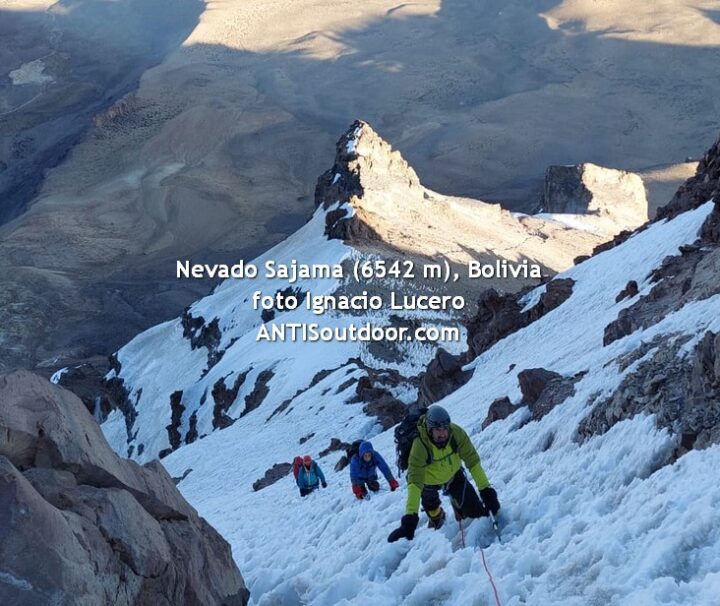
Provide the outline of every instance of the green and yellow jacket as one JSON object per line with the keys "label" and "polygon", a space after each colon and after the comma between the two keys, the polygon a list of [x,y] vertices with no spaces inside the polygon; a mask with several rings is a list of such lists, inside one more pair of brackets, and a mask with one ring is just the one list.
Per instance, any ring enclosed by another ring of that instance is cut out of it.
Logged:
{"label": "green and yellow jacket", "polygon": [[461,467],[462,461],[468,469],[480,491],[490,485],[489,481],[482,467],[478,453],[464,430],[458,425],[451,422],[448,443],[444,448],[440,449],[432,443],[425,425],[425,418],[423,415],[418,422],[418,429],[419,435],[414,440],[409,454],[407,479],[408,485],[408,493],[406,509],[406,514],[418,513],[422,490],[425,485],[443,485],[449,482]]}

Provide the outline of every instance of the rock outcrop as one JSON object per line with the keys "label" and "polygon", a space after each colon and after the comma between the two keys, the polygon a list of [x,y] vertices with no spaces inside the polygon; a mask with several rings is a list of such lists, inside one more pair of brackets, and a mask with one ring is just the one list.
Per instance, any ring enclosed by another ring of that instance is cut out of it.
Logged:
{"label": "rock outcrop", "polygon": [[539,420],[556,407],[575,394],[574,384],[587,373],[582,372],[570,377],[565,377],[555,372],[540,368],[523,370],[517,375],[523,397],[521,404],[526,404],[531,412],[531,420]]}
{"label": "rock outcrop", "polygon": [[96,359],[96,360],[57,372],[51,380],[52,381],[76,394],[82,400],[89,412],[95,416],[98,422],[102,422],[112,410],[116,409],[126,402],[126,394],[113,389],[104,379],[110,369],[107,359]]}
{"label": "rock outcrop", "polygon": [[252,487],[254,491],[258,491],[271,485],[290,474],[292,470],[292,463],[278,463],[266,471],[264,476],[253,483]]}
{"label": "rock outcrop", "polygon": [[[381,182],[381,188],[391,188],[398,187],[411,194],[422,197],[423,189],[415,172],[402,157],[399,152],[395,151],[364,122],[358,120],[353,123],[348,131],[341,136],[336,145],[336,157],[333,167],[319,177],[315,192],[315,203],[329,211],[333,205],[346,202],[359,213],[353,212],[350,207],[329,212],[326,217],[326,232],[329,237],[349,241],[357,239],[380,239],[379,234],[372,229],[371,223],[363,219],[364,209],[358,204],[365,192],[364,183],[370,187]],[[363,135],[361,144],[359,138]],[[362,144],[362,154],[359,148]]]}
{"label": "rock outcrop", "polygon": [[543,210],[547,213],[572,214],[588,214],[612,219],[620,229],[637,227],[648,220],[648,203],[642,179],[634,173],[602,167],[589,163],[570,166],[550,166],[546,171],[543,201]]}
{"label": "rock outcrop", "polygon": [[524,309],[520,302],[524,293],[499,293],[493,289],[486,290],[479,299],[477,314],[467,322],[467,334],[468,350],[464,355],[464,363],[471,361],[502,339],[535,321],[559,306],[571,296],[574,282],[571,278],[558,278],[547,283],[535,304],[528,309]]}
{"label": "rock outcrop", "polygon": [[428,406],[440,400],[466,383],[472,377],[472,371],[463,371],[462,357],[452,355],[442,348],[438,348],[434,358],[428,366],[426,372],[422,375],[418,392],[418,402],[423,406]]}
{"label": "rock outcrop", "polygon": [[720,136],[699,162],[695,175],[686,181],[678,190],[671,201],[665,206],[659,209],[657,213],[657,220],[672,218],[683,212],[697,207],[712,199],[716,202],[720,202]]}
{"label": "rock outcrop", "polygon": [[713,199],[715,205],[701,228],[698,240],[694,244],[682,247],[678,255],[665,258],[662,264],[649,278],[654,285],[650,291],[629,307],[620,310],[617,318],[606,327],[603,343],[607,345],[636,331],[654,325],[670,313],[679,309],[690,301],[706,299],[720,292],[720,282],[717,278],[720,271],[720,138],[708,151],[698,166],[696,175],[681,186],[672,201],[665,207],[658,210],[657,220],[674,217],[683,212],[693,209]]}
{"label": "rock outcrop", "polygon": [[[706,241],[720,242],[720,210],[717,205],[720,200],[720,137],[706,153],[698,164],[695,175],[680,186],[670,202],[665,206],[658,208],[656,215],[649,223],[667,219],[671,219],[684,212],[698,207],[708,201],[712,200],[716,202],[715,210],[704,226],[700,236]],[[591,257],[620,245],[632,235],[647,228],[647,223],[634,231],[625,230],[610,241],[596,246],[592,252]],[[576,264],[590,257],[582,256],[575,259]]]}
{"label": "rock outcrop", "polygon": [[493,289],[489,289],[483,293],[478,301],[478,310],[476,314],[467,324],[467,330],[468,350],[465,355],[466,363],[472,360],[503,338],[524,327],[529,323],[529,318],[523,314],[518,295],[513,293],[500,293]]}
{"label": "rock outcrop", "polygon": [[493,401],[490,406],[485,420],[483,422],[481,427],[484,429],[494,422],[505,419],[517,410],[508,397],[504,396]]}
{"label": "rock outcrop", "polygon": [[[640,354],[656,349],[649,359],[641,363],[636,370],[628,374],[612,395],[595,406],[589,416],[580,424],[578,432],[580,440],[604,433],[619,422],[641,413],[654,414],[658,426],[668,429],[677,436],[678,446],[671,460],[693,448],[701,449],[720,442],[720,339],[720,335],[707,331],[687,356],[680,355],[680,350],[686,345],[688,338],[659,340],[647,344]],[[627,367],[634,361],[634,356],[620,365]]]}
{"label": "rock outcrop", "polygon": [[[610,397],[595,405],[590,415],[580,424],[578,435],[580,440],[603,433],[622,420],[630,418],[642,412],[655,415],[658,427],[666,428],[677,436],[677,447],[666,462],[671,462],[692,448],[702,448],[720,442],[720,368],[719,364],[720,341],[717,334],[707,331],[686,356],[688,338],[658,338],[646,344],[630,359],[621,361],[621,371],[644,355],[651,354],[650,358],[640,363],[637,369],[627,375],[619,387]],[[708,151],[698,166],[696,175],[681,186],[672,201],[658,211],[657,220],[670,219],[712,200],[715,204],[704,223],[695,243],[680,247],[679,254],[665,258],[661,266],[649,276],[653,287],[630,306],[620,310],[617,318],[605,328],[604,345],[609,344],[634,332],[654,325],[670,314],[693,302],[710,298],[720,293],[720,181],[720,138]],[[618,297],[637,295],[637,285],[629,285]]]}
{"label": "rock outcrop", "polygon": [[224,539],[183,499],[167,472],[157,460],[141,466],[132,461],[120,459],[110,448],[93,418],[78,397],[24,370],[0,376],[0,571],[0,604],[35,606],[55,604],[98,605],[245,605],[249,595]]}
{"label": "rock outcrop", "polygon": [[362,410],[366,415],[376,417],[379,424],[385,430],[395,425],[402,419],[406,412],[406,404],[393,395],[392,389],[402,384],[406,386],[413,383],[412,379],[405,378],[397,371],[393,369],[378,370],[370,367],[358,360],[367,374],[359,379],[356,384],[356,396],[350,401],[366,403]]}
{"label": "rock outcrop", "polygon": [[682,247],[678,255],[665,258],[662,264],[650,277],[654,287],[630,306],[620,310],[616,319],[606,326],[602,344],[607,345],[640,329],[647,328],[657,323],[669,314],[679,309],[691,301],[706,299],[720,292],[720,282],[717,278],[720,273],[720,252],[719,241],[715,239],[720,212],[717,203],[705,223],[696,244]]}
{"label": "rock outcrop", "polygon": [[[496,204],[439,194],[424,187],[415,172],[399,153],[365,122],[358,120],[338,140],[334,165],[319,177],[315,192],[315,204],[326,211],[325,233],[331,238],[341,239],[362,251],[382,255],[388,258],[415,261],[445,259],[459,275],[459,283],[466,293],[471,287],[479,295],[478,285],[516,291],[526,284],[536,285],[538,276],[517,275],[512,279],[485,276],[482,281],[468,279],[467,264],[473,262],[494,264],[497,259],[507,263],[520,263],[524,260],[533,260],[545,277],[568,268],[581,251],[587,253],[621,229],[615,224],[611,230],[573,229],[561,223],[527,215],[515,215]],[[643,221],[632,221],[633,227]]]}

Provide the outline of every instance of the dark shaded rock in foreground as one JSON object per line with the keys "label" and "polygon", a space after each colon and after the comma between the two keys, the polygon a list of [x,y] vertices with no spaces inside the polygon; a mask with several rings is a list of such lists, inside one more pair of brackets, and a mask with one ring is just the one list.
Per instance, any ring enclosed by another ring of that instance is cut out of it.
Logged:
{"label": "dark shaded rock in foreground", "polygon": [[156,460],[143,466],[120,458],[111,450],[99,428],[79,398],[29,372],[19,371],[0,376],[0,571],[0,604],[39,606],[54,604],[93,605],[215,605],[238,606],[247,604],[249,594],[226,541],[183,499],[167,472]]}

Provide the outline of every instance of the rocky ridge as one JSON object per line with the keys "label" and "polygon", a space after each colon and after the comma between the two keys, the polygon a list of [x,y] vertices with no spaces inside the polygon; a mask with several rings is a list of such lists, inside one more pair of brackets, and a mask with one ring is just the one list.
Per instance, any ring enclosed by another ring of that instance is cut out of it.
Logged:
{"label": "rocky ridge", "polygon": [[[324,248],[336,247],[335,262],[342,259],[348,276],[356,260],[411,262],[416,272],[412,280],[377,278],[370,281],[340,280],[332,291],[334,295],[353,296],[366,291],[388,297],[392,293],[462,295],[468,303],[462,313],[451,310],[430,314],[394,312],[383,318],[388,325],[412,329],[429,325],[456,326],[473,315],[473,298],[489,301],[492,285],[504,291],[515,291],[526,285],[531,287],[569,265],[578,252],[588,252],[605,238],[549,220],[515,215],[497,206],[479,201],[443,196],[423,187],[417,175],[407,162],[365,122],[357,121],[338,140],[333,166],[319,177],[315,194],[317,222],[322,220],[324,235],[302,255],[292,253],[300,262],[313,263]],[[253,362],[256,348],[239,343],[262,323],[282,323],[288,316],[280,307],[254,312],[246,311],[251,291],[237,292],[234,305],[222,291],[231,287],[231,279],[209,297],[187,308],[179,320],[180,349],[189,348],[187,356],[204,359],[198,378],[175,380],[172,389],[128,382],[128,374],[142,372],[125,368],[138,363],[120,354],[108,379],[127,394],[121,410],[132,412],[132,419],[124,413],[128,456],[163,456],[217,429],[225,429],[266,402],[272,409],[291,409],[293,399],[307,392],[314,377],[329,368],[314,368],[294,391],[280,396],[271,388],[282,371],[269,359]],[[468,374],[457,368],[503,335],[502,321],[490,322],[492,335],[479,337],[485,321],[467,326],[471,354],[459,358],[456,344],[453,352],[437,353],[437,343],[423,345],[385,341],[367,343],[366,352],[348,351],[344,359],[359,359],[368,354],[370,359],[357,366],[370,384],[375,384],[377,373],[405,361],[422,347],[424,362],[398,379],[392,389],[404,391],[403,402],[385,388],[364,390],[358,401],[363,401],[366,414],[377,418],[383,427],[398,421],[403,406],[415,402],[412,391],[418,388],[423,404],[439,400],[467,380]],[[159,449],[146,452],[148,438],[137,437],[143,400],[163,403],[167,438]],[[564,281],[552,281],[529,311],[518,312],[522,322],[528,323],[560,304],[573,287]],[[469,278],[469,263],[506,264],[540,267],[545,278],[519,272],[515,277]],[[445,262],[457,275],[457,282],[423,278],[420,268],[429,263]],[[270,292],[303,301],[312,287],[273,282]],[[295,235],[259,259],[278,258],[278,250],[299,246]],[[248,348],[241,362],[225,359],[232,351]],[[348,321],[359,322],[364,313],[355,311],[345,315]],[[223,312],[208,302],[222,300]],[[312,221],[304,229],[309,235]]]}
{"label": "rocky ridge", "polygon": [[642,178],[632,173],[603,167],[590,163],[568,166],[549,166],[546,173],[542,204],[543,213],[552,213],[584,215],[583,220],[588,226],[602,232],[606,231],[613,235],[624,229],[634,229],[648,220],[648,202]]}
{"label": "rocky ridge", "polygon": [[[326,235],[340,239],[364,252],[381,254],[386,257],[432,260],[442,257],[460,269],[462,288],[479,292],[463,270],[469,261],[493,262],[498,259],[516,263],[528,260],[540,265],[546,277],[568,268],[576,256],[585,254],[623,229],[638,227],[647,219],[647,207],[641,180],[638,176],[588,165],[584,170],[583,190],[564,195],[567,207],[562,212],[571,214],[579,229],[571,229],[547,216],[513,214],[496,204],[439,194],[424,187],[415,172],[402,157],[365,122],[358,120],[338,140],[334,165],[319,177],[315,192],[315,203],[326,211]],[[481,288],[515,289],[533,281],[517,279],[512,281],[485,279]],[[585,184],[594,192],[593,203],[582,205],[583,191],[589,192]],[[625,193],[622,203],[611,196],[618,191]]]}
{"label": "rocky ridge", "polygon": [[0,376],[0,557],[3,573],[0,579],[0,603],[33,606],[67,603],[82,605],[108,604],[133,606],[167,604],[242,606],[247,603],[249,594],[233,560],[229,545],[181,496],[167,472],[156,460],[143,466],[119,458],[109,447],[96,422],[76,396],[25,370]]}
{"label": "rocky ridge", "polygon": [[[661,464],[669,463],[693,448],[704,448],[720,442],[720,423],[718,357],[718,335],[708,330],[688,349],[689,338],[670,334],[659,337],[616,361],[622,371],[637,363],[637,368],[628,371],[621,384],[609,397],[592,403],[589,415],[578,426],[578,440],[582,441],[605,432],[621,421],[639,414],[655,414],[657,427],[669,429],[676,437],[677,447]],[[603,346],[607,347],[619,340],[660,323],[663,319],[685,307],[720,295],[720,142],[720,138],[708,151],[698,166],[697,174],[682,185],[669,204],[658,211],[657,221],[673,218],[713,200],[714,206],[704,222],[694,243],[680,247],[676,255],[666,257],[660,266],[648,276],[638,275],[617,295],[616,302],[628,300],[632,303],[622,308],[616,319],[605,327]],[[516,296],[508,296],[493,317],[485,319],[479,315],[477,324],[486,326],[483,333],[469,335],[470,342],[477,341],[499,324],[503,329],[494,328],[498,337],[505,336],[526,325],[519,317]],[[516,410],[508,398],[494,402],[485,424],[504,418]],[[634,234],[628,233],[593,254],[598,254],[628,240]],[[529,372],[523,369],[519,378]]]}

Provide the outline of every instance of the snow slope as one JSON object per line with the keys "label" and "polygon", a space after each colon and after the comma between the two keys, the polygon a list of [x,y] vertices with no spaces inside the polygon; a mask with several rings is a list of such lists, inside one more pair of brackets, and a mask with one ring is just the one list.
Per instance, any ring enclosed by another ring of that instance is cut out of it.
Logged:
{"label": "snow slope", "polygon": [[[193,416],[198,435],[203,436],[213,431],[213,389],[219,384],[231,388],[241,375],[246,375],[226,413],[234,419],[246,412],[247,401],[263,371],[273,371],[259,415],[264,419],[279,405],[307,388],[318,373],[347,364],[350,358],[357,358],[372,366],[379,365],[363,341],[257,341],[258,332],[262,323],[261,310],[252,308],[252,293],[256,291],[271,295],[288,287],[321,295],[334,292],[343,286],[344,280],[333,278],[299,279],[291,283],[286,279],[264,277],[262,268],[255,279],[229,279],[220,284],[213,293],[189,307],[192,318],[204,318],[203,328],[218,318],[219,342],[214,349],[224,353],[217,363],[209,365],[207,347],[193,348],[184,332],[181,318],[166,322],[140,334],[117,353],[121,372],[111,371],[109,377],[119,377],[128,391],[128,397],[138,415],[129,430],[122,411],[115,409],[103,424],[103,431],[114,449],[141,462],[155,458],[171,445],[166,427],[171,421],[170,394],[181,390],[184,408],[178,429],[181,440],[186,442]],[[324,235],[325,211],[318,209],[311,220],[293,235],[253,261],[261,269],[267,260],[274,260],[277,265],[298,262],[331,265],[361,257],[360,253],[338,240],[328,240]],[[297,310],[278,313],[268,325],[279,322],[316,323],[323,327],[341,328],[372,321],[379,325],[388,324],[389,308],[352,315],[340,312],[317,315],[301,305]],[[434,355],[435,344],[414,342],[398,344],[399,358],[393,366],[407,376],[418,374]],[[419,319],[427,326],[448,322],[449,315],[442,311],[413,311],[402,315]],[[449,350],[461,350],[465,337],[460,330],[460,340],[444,343]],[[368,285],[369,295],[379,287]]]}
{"label": "snow slope", "polygon": [[[642,359],[621,371],[617,359],[659,335],[700,337],[706,330],[720,331],[720,295],[690,303],[651,327],[602,347],[603,328],[637,298],[615,303],[615,297],[630,279],[639,281],[640,296],[650,288],[646,276],[681,245],[693,242],[712,205],[708,204],[666,222],[657,223],[613,249],[596,256],[560,275],[576,281],[571,299],[537,321],[496,344],[470,364],[475,372],[470,382],[441,402],[468,432],[501,499],[504,543],[493,543],[484,550],[503,605],[720,605],[720,486],[717,481],[720,453],[718,446],[686,454],[672,465],[660,466],[677,442],[666,430],[657,430],[653,416],[636,416],[581,444],[576,438],[577,425],[590,412],[592,403],[609,395]],[[255,493],[251,485],[276,463],[290,461],[295,454],[311,453],[315,458],[331,439],[372,438],[375,448],[392,461],[392,430],[379,434],[379,427],[338,387],[357,370],[350,366],[339,368],[296,397],[289,408],[267,420],[274,408],[267,402],[226,429],[180,448],[162,460],[175,477],[191,470],[179,486],[185,496],[232,544],[233,554],[249,586],[253,604],[408,604],[491,605],[496,603],[477,546],[493,541],[487,520],[465,522],[465,548],[454,520],[436,533],[425,528],[423,517],[414,541],[389,544],[385,540],[404,512],[405,490],[389,493],[386,483],[371,500],[358,502],[351,493],[347,471],[333,472],[339,452],[317,459],[328,477],[328,488],[301,500],[290,476]],[[490,403],[504,394],[519,402],[518,371],[539,366],[567,375],[587,370],[574,395],[539,421],[529,422],[526,408],[480,431]],[[176,381],[192,368],[194,354],[167,342],[173,364],[151,365],[154,352],[144,350],[157,339],[172,339],[179,328],[171,322],[123,352],[121,359],[144,355],[158,383]],[[350,353],[345,346],[324,344],[311,352],[282,360],[282,390],[292,391],[295,365],[329,364],[338,368]],[[203,303],[221,306],[223,288]],[[255,359],[277,355],[277,351],[252,352]],[[152,433],[143,427],[142,411],[138,431]]]}

